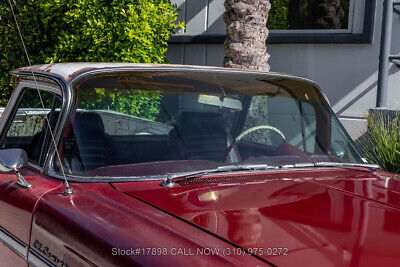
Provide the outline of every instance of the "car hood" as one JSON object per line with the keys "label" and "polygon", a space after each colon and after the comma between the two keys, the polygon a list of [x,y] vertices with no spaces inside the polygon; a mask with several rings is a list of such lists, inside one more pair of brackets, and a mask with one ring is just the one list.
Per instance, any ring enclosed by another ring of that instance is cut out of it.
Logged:
{"label": "car hood", "polygon": [[160,181],[117,183],[112,184],[116,189],[171,214],[224,240],[241,248],[252,249],[255,255],[261,259],[277,265],[312,265],[322,266],[326,264],[339,266],[350,265],[370,266],[392,264],[400,259],[400,184],[395,175],[381,172],[375,174],[362,170],[329,169],[323,170],[288,171],[244,174],[233,174],[199,178],[178,183],[172,188],[159,186]]}

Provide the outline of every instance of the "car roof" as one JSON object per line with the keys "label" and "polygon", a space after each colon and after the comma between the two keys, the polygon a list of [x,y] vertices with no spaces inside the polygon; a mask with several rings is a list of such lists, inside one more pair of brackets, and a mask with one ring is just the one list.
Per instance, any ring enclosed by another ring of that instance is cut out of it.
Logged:
{"label": "car roof", "polygon": [[240,72],[253,72],[278,75],[280,74],[289,77],[295,77],[295,76],[286,74],[271,72],[263,72],[255,70],[226,68],[220,67],[206,66],[186,65],[164,64],[131,63],[117,63],[95,62],[71,62],[69,63],[60,63],[36,65],[19,68],[12,71],[12,74],[17,75],[30,75],[30,71],[45,73],[49,75],[53,74],[63,78],[66,82],[70,81],[84,73],[92,70],[111,69],[122,69],[126,68],[135,69],[146,69],[150,70],[155,69],[162,69],[164,68],[169,70],[173,69],[180,70],[185,70],[213,71],[218,70]]}

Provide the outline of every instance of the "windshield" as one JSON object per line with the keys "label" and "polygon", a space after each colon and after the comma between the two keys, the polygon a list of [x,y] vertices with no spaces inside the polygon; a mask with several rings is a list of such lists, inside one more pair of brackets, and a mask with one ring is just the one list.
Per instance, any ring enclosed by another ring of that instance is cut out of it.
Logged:
{"label": "windshield", "polygon": [[222,72],[218,73],[206,72],[167,72],[138,72],[109,74],[90,78],[74,86],[77,95],[76,106],[62,144],[62,163],[66,172],[71,175],[95,177],[99,176],[124,177],[155,176],[208,169],[235,164],[266,164],[274,166],[289,164],[313,162],[339,162],[362,163],[360,156],[348,135],[317,89],[309,82],[287,77],[283,78],[261,74]]}

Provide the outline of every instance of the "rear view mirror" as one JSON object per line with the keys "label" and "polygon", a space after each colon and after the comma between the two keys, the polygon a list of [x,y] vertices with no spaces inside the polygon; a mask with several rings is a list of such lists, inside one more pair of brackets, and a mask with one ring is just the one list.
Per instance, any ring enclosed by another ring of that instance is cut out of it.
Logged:
{"label": "rear view mirror", "polygon": [[235,99],[226,97],[221,99],[219,96],[212,95],[208,95],[200,94],[198,97],[197,102],[203,104],[215,106],[222,108],[226,108],[235,110],[240,111],[242,110],[242,104],[240,100]]}
{"label": "rear view mirror", "polygon": [[15,148],[17,149],[10,149],[0,150],[0,171],[7,172],[15,172],[16,175],[18,179],[17,184],[23,187],[27,188],[31,187],[30,183],[26,181],[22,175],[20,174],[20,170],[26,166],[28,165],[28,157],[26,153],[23,149]]}

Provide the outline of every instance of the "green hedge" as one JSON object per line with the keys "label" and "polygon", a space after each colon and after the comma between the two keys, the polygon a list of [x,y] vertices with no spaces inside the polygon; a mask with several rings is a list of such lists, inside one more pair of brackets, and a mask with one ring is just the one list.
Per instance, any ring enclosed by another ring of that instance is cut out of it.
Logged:
{"label": "green hedge", "polygon": [[156,120],[160,110],[160,105],[162,94],[160,91],[141,90],[133,89],[123,89],[125,90],[109,88],[83,88],[79,93],[79,99],[78,108],[83,108],[89,110],[111,110],[130,115],[133,115],[145,119],[152,120]]}
{"label": "green hedge", "polygon": [[282,29],[288,29],[289,27],[288,14],[289,16],[289,7],[288,7],[290,0],[274,0],[270,1],[271,5],[271,9],[268,15],[268,20],[267,25],[269,29],[275,29],[273,30]]}
{"label": "green hedge", "polygon": [[[57,0],[13,0],[15,10],[32,64],[79,61],[100,62],[122,62],[161,63],[166,62],[165,54],[167,47],[167,42],[172,32],[184,25],[175,23],[178,12],[177,7],[171,4],[169,0],[71,0],[67,1]],[[14,81],[8,71],[19,67],[28,65],[9,6],[8,0],[0,1],[0,105],[5,105],[14,87]]]}

